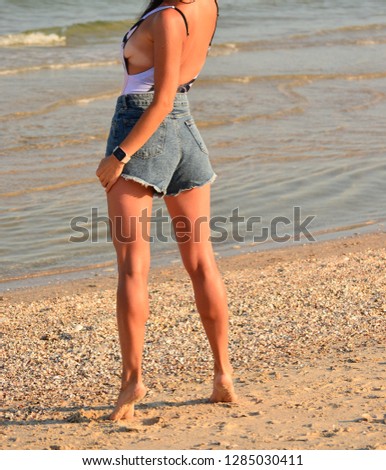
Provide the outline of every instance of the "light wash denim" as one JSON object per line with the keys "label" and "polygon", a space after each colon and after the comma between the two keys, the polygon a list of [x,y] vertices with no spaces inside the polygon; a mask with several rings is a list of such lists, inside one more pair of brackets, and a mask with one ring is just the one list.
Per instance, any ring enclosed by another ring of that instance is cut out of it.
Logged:
{"label": "light wash denim", "polygon": [[[173,109],[163,121],[157,130],[150,138],[136,153],[132,155],[130,161],[125,165],[121,176],[126,179],[134,180],[144,185],[154,187],[156,196],[177,195],[182,191],[212,183],[218,175],[214,172],[209,159],[209,153],[190,112],[188,99],[186,93],[176,93]],[[119,96],[117,102],[107,143],[105,157],[109,156],[117,145],[120,145],[145,110],[153,100],[153,92],[146,93],[123,95]]]}

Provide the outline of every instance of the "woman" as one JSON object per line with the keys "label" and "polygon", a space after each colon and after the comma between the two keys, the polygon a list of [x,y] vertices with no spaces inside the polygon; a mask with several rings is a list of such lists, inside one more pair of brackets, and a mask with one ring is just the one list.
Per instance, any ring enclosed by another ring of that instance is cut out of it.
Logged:
{"label": "woman", "polygon": [[[116,420],[132,418],[135,404],[145,396],[146,388],[143,383],[141,367],[145,328],[149,312],[147,283],[150,264],[150,245],[143,233],[149,234],[153,195],[163,197],[173,222],[183,263],[192,281],[196,304],[212,350],[214,359],[214,384],[210,402],[231,402],[236,400],[232,382],[232,369],[228,356],[228,317],[226,291],[217,267],[210,239],[209,217],[210,213],[210,184],[216,177],[209,160],[207,150],[189,112],[187,92],[203,66],[217,25],[218,7],[216,0],[183,0],[177,1],[151,1],[141,18],[124,37],[122,44],[122,55],[124,70],[124,87],[118,99],[107,144],[106,155],[100,163],[96,173],[106,191],[112,238],[116,250],[118,267],[117,318],[122,358],[122,372],[121,389],[116,406],[109,419]],[[176,221],[182,217],[194,228],[195,221],[199,221],[199,230],[176,230]]]}

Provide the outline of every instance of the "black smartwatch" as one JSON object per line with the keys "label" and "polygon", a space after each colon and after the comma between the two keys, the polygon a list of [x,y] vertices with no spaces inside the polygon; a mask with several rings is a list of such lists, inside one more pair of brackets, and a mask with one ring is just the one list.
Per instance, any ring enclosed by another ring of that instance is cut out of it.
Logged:
{"label": "black smartwatch", "polygon": [[127,154],[126,153],[121,147],[117,146],[113,151],[112,153],[120,162],[125,158]]}

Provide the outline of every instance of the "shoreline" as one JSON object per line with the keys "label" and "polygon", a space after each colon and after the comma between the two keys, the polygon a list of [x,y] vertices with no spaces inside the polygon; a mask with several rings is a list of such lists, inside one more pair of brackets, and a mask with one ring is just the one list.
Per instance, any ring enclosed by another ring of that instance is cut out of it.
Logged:
{"label": "shoreline", "polygon": [[[377,233],[381,233],[385,225],[380,221],[369,220],[363,223],[353,224],[337,229],[324,230],[312,233],[318,237],[313,240],[308,240],[304,237],[300,240],[291,239],[280,243],[272,240],[260,243],[229,246],[225,252],[216,252],[216,246],[213,246],[215,254],[217,260],[237,258],[249,254],[256,255],[268,252],[284,249],[298,248],[302,246],[320,244],[328,241],[332,241]],[[76,282],[97,277],[110,277],[110,273],[116,272],[116,265],[115,258],[113,255],[111,260],[105,261],[83,266],[69,267],[59,267],[46,270],[0,279],[0,296],[10,291],[31,289],[70,282]],[[151,264],[151,271],[158,271],[182,265],[177,245],[175,243],[175,258],[166,260],[152,255]]]}
{"label": "shoreline", "polygon": [[[262,268],[272,263],[285,260],[289,261],[303,259],[310,257],[324,257],[334,254],[354,253],[369,248],[381,248],[386,246],[386,232],[380,230],[363,234],[344,236],[337,238],[288,246],[281,248],[271,248],[260,251],[236,254],[230,256],[216,257],[220,271],[255,267]],[[89,275],[78,279],[61,279],[60,272],[56,281],[52,283],[47,282],[40,285],[22,286],[0,292],[0,297],[4,300],[12,301],[18,300],[21,295],[24,301],[31,301],[59,295],[87,292],[92,288],[102,289],[102,290],[115,288],[117,276],[114,263],[110,263],[113,267],[108,267],[109,273],[104,272],[100,273],[88,271]],[[174,275],[188,279],[188,276],[180,261],[178,264],[170,264],[166,266],[151,267],[149,274],[149,283],[171,279]]]}
{"label": "shoreline", "polygon": [[335,449],[386,449],[384,402],[386,398],[386,348],[385,343],[386,281],[384,273],[386,258],[386,234],[384,232],[219,259],[218,264],[227,289],[230,315],[230,353],[235,372],[235,387],[240,401],[236,404],[210,404],[212,365],[210,352],[195,306],[189,277],[181,266],[152,270],[149,279],[150,316],[147,326],[144,354],[144,380],[150,391],[137,407],[134,420],[111,423],[106,418],[112,409],[119,389],[120,357],[115,318],[115,275],[5,293],[2,297],[4,312],[0,322],[4,344],[4,400],[0,432],[3,449]]}

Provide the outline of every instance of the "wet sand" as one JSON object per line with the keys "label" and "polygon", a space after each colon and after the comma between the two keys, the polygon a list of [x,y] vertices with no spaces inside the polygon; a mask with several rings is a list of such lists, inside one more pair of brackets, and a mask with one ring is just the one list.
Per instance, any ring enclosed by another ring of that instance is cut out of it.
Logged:
{"label": "wet sand", "polygon": [[114,309],[115,276],[68,282],[58,285],[17,290],[2,294],[0,324],[5,351],[3,364],[4,392],[0,438],[3,449],[386,449],[386,326],[385,322],[386,304],[386,234],[382,232],[221,259],[218,263],[227,288],[231,330],[230,341],[232,362],[235,369],[235,386],[240,399],[238,404],[210,404],[212,360],[195,307],[189,278],[180,266],[152,270],[149,285],[151,313],[147,328],[144,358],[144,378],[150,392],[138,406],[133,420],[113,423],[105,419],[113,408],[119,388],[120,360]]}

